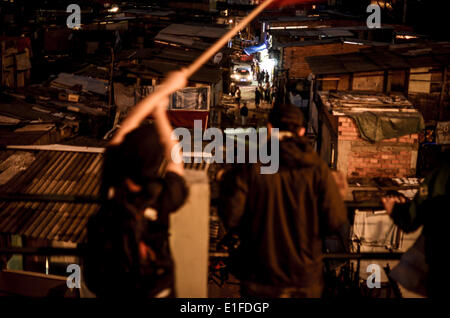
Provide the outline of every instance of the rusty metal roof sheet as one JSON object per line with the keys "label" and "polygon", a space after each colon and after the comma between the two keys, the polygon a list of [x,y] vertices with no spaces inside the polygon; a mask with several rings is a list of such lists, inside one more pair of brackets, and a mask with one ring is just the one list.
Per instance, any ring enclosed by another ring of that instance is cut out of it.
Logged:
{"label": "rusty metal roof sheet", "polygon": [[[89,152],[34,150],[35,159],[27,169],[17,174],[0,188],[0,194],[5,195],[37,195],[98,197],[100,189],[103,154],[99,152],[94,153]],[[15,201],[0,201],[0,232],[21,235],[28,237],[77,243],[83,242],[86,237],[86,225],[90,216],[99,210],[99,204],[90,202],[84,203],[49,202],[40,202],[21,200]],[[200,163],[185,163],[185,169],[208,170],[209,164],[204,161]],[[16,151],[6,150],[8,151],[0,151],[0,161],[5,160]]]}
{"label": "rusty metal roof sheet", "polygon": [[411,103],[406,98],[403,94],[397,93],[392,93],[388,94],[376,92],[354,91],[319,91],[318,95],[324,105],[329,109],[335,111],[347,111],[361,109],[365,110],[392,111],[398,111],[412,113],[416,113],[417,111]]}
{"label": "rusty metal roof sheet", "polygon": [[182,36],[201,37],[217,39],[221,37],[229,31],[223,27],[214,27],[203,25],[176,24],[171,24],[160,32],[156,38],[157,39],[159,35],[169,35]]}
{"label": "rusty metal roof sheet", "polygon": [[450,64],[450,43],[443,42],[441,43],[435,43],[427,45],[423,44],[419,44],[406,46],[402,45],[385,46],[383,47],[377,46],[362,49],[358,52],[354,53],[320,56],[314,56],[305,58],[313,72],[317,75],[339,74],[346,73],[380,71],[396,69],[404,69],[427,66],[444,66]]}
{"label": "rusty metal roof sheet", "polygon": [[[86,153],[51,151],[38,151],[35,160],[28,169],[17,175],[5,185],[0,188],[0,192],[7,194],[76,195],[97,196],[99,192],[102,155],[97,153]],[[17,234],[35,238],[73,242],[77,243],[83,241],[86,235],[85,228],[88,218],[100,207],[96,204],[41,202],[0,202],[0,232]]]}

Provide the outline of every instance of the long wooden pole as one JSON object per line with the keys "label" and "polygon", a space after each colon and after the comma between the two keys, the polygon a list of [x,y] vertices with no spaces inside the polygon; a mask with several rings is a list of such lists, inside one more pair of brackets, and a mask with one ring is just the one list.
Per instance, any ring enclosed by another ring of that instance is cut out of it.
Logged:
{"label": "long wooden pole", "polygon": [[[151,114],[157,103],[160,103],[162,99],[167,99],[171,93],[167,91],[164,87],[161,87],[156,90],[144,100],[137,105],[123,122],[121,126],[110,143],[113,144],[120,144],[124,136],[132,130],[139,126],[139,125],[147,116]],[[215,44],[206,51],[185,70],[185,75],[187,79],[198,70],[238,33],[241,30],[248,24],[258,15],[276,0],[266,0],[253,10],[250,14],[218,40]]]}

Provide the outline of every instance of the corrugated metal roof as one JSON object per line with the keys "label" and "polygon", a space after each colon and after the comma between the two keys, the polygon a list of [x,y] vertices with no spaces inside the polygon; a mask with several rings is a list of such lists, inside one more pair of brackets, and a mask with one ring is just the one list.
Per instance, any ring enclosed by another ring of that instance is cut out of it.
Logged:
{"label": "corrugated metal roof", "polygon": [[185,47],[194,48],[199,50],[203,50],[210,47],[214,41],[223,36],[228,30],[223,27],[214,27],[202,25],[176,24],[172,24],[159,32],[154,38],[155,42],[161,42],[174,43]]}
{"label": "corrugated metal roof", "polygon": [[57,129],[50,131],[40,131],[16,132],[10,129],[4,128],[0,128],[0,146],[10,145],[13,144],[17,145],[26,144],[38,144],[43,143],[56,142],[60,140],[60,135]]}
{"label": "corrugated metal roof", "polygon": [[[95,196],[99,195],[102,154],[52,151],[38,151],[35,160],[28,169],[19,174],[0,188],[0,192],[8,194],[77,195]],[[85,228],[88,218],[100,207],[95,204],[83,204],[43,202],[2,202],[0,206],[0,232],[17,234],[35,238],[73,242],[77,243],[83,241],[85,237]]]}
{"label": "corrugated metal roof", "polygon": [[268,23],[283,22],[296,22],[313,21],[317,21],[323,19],[320,17],[316,17],[298,16],[281,16],[277,17],[265,18],[260,18],[261,21],[264,21]]}
{"label": "corrugated metal roof", "polygon": [[160,41],[164,42],[180,44],[184,46],[191,47],[195,47],[199,49],[204,49],[208,48],[211,44],[200,41],[199,41],[192,37],[183,36],[179,35],[164,34],[160,34],[155,37],[155,41]]}
{"label": "corrugated metal roof", "polygon": [[318,95],[325,106],[335,114],[344,112],[346,113],[353,112],[357,112],[361,110],[368,111],[398,112],[405,116],[415,115],[417,111],[413,106],[411,102],[409,102],[403,94],[395,93],[388,94],[375,92],[353,91],[338,91],[334,92],[328,91],[319,91]]}
{"label": "corrugated metal roof", "polygon": [[329,28],[331,29],[323,29],[322,31],[325,36],[332,37],[352,37],[353,35],[353,33],[347,30],[339,29],[335,29]]}
{"label": "corrugated metal roof", "polygon": [[1,101],[0,106],[0,114],[9,117],[16,118],[23,121],[39,121],[48,122],[55,121],[56,117],[52,115],[50,111],[47,112],[35,110],[37,105],[28,103],[24,101],[14,99],[9,102]]}
{"label": "corrugated metal roof", "polygon": [[320,28],[318,29],[274,29],[269,31],[273,34],[280,35],[287,35],[293,37],[297,36],[300,37],[317,37],[321,36],[326,37],[353,37],[354,35],[353,33],[347,30],[340,28]]}
{"label": "corrugated metal roof", "polygon": [[403,69],[427,66],[441,66],[450,64],[450,43],[436,43],[427,45],[423,44],[418,44],[414,46],[405,46],[401,45],[397,46],[373,47],[363,49],[356,53],[306,57],[306,60],[313,72],[317,75],[337,74],[359,72],[380,71],[394,69]]}
{"label": "corrugated metal roof", "polygon": [[152,16],[165,17],[176,13],[175,11],[169,10],[165,11],[161,10],[156,11],[141,9],[128,9],[123,12],[125,13],[137,15],[148,15]]}
{"label": "corrugated metal roof", "polygon": [[156,39],[161,35],[173,35],[182,36],[201,37],[217,39],[223,36],[228,30],[222,27],[213,27],[202,25],[175,24],[172,24],[165,28],[166,29],[161,30]]}
{"label": "corrugated metal roof", "polygon": [[[4,185],[0,187],[0,193],[4,195],[49,195],[99,197],[103,154],[99,153],[59,151],[35,151],[35,160],[27,169],[16,175]],[[33,238],[79,243],[84,241],[86,237],[86,225],[90,216],[99,210],[99,204],[93,203],[34,202],[27,201],[0,202],[0,232],[21,235]],[[185,169],[207,170],[209,166],[207,162],[185,164]],[[0,161],[6,160],[14,151],[0,151]]]}
{"label": "corrugated metal roof", "polygon": [[[178,70],[180,66],[179,63],[171,62],[167,62],[152,60],[144,60],[141,65],[136,66],[132,65],[127,66],[126,68],[129,72],[133,72],[158,77],[163,77],[170,72]],[[221,80],[222,76],[222,72],[220,69],[211,67],[204,66],[201,68],[191,76],[190,81],[197,82],[213,84],[217,83]]]}

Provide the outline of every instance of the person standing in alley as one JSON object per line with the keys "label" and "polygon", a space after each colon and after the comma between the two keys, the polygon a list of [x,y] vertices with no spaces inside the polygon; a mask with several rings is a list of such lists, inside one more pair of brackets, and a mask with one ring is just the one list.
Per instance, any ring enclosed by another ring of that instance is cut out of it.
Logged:
{"label": "person standing in alley", "polygon": [[241,120],[242,126],[245,127],[247,122],[248,112],[247,104],[244,101],[243,106],[240,110]]}
{"label": "person standing in alley", "polygon": [[233,98],[235,96],[236,90],[236,85],[235,83],[231,83],[230,88],[230,94]]}
{"label": "person standing in alley", "polygon": [[260,85],[259,83],[258,88],[260,96],[260,102],[263,102],[264,100],[265,92],[263,87],[261,83]]}
{"label": "person standing in alley", "polygon": [[260,69],[258,63],[254,61],[253,64],[254,64],[255,74],[257,75],[257,79],[258,81],[259,72],[260,74]]}
{"label": "person standing in alley", "polygon": [[259,71],[257,75],[257,77],[258,85],[262,85],[264,74],[263,76],[263,71]]}
{"label": "person standing in alley", "polygon": [[241,95],[241,91],[239,86],[238,85],[235,92],[235,96],[238,108],[240,108]]}
{"label": "person standing in alley", "polygon": [[261,97],[260,92],[258,87],[256,87],[255,90],[255,106],[258,111],[260,103]]}
{"label": "person standing in alley", "polygon": [[271,89],[270,84],[271,83],[267,82],[266,81],[264,98],[267,103],[270,103]]}
{"label": "person standing in alley", "polygon": [[[324,286],[322,253],[324,238],[335,233],[343,233],[342,229],[348,227],[347,213],[344,203],[332,174],[326,163],[316,154],[305,135],[304,118],[301,110],[291,105],[280,104],[273,108],[269,116],[268,131],[273,133],[271,138],[279,138],[279,149],[271,149],[271,153],[279,150],[279,170],[272,174],[261,174],[262,163],[235,166],[223,175],[221,180],[219,214],[229,232],[234,233],[240,238],[240,244],[230,257],[234,276],[241,280],[241,296],[246,297],[298,297],[317,298],[322,296]],[[279,133],[273,132],[271,128],[279,128]]]}
{"label": "person standing in alley", "polygon": [[265,82],[268,83],[270,82],[270,76],[268,71],[266,71],[265,74]]}
{"label": "person standing in alley", "polygon": [[276,85],[274,84],[272,85],[271,96],[271,102],[272,106],[273,106],[277,98],[278,93],[278,89]]}

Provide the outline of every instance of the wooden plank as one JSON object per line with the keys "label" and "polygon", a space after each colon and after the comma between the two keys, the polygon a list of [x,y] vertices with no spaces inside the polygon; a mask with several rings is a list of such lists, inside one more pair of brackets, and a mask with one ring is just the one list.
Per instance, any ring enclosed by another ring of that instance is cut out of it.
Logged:
{"label": "wooden plank", "polygon": [[445,91],[448,83],[447,79],[448,69],[447,65],[446,67],[445,65],[442,80],[441,90],[440,94],[439,103],[439,121],[441,121],[443,120],[444,110],[444,105],[443,100],[444,102],[444,97]]}
{"label": "wooden plank", "polygon": [[409,86],[409,92],[412,93],[430,93],[431,81],[431,74],[429,71],[430,67],[422,67],[420,68],[412,68],[410,73]]}
{"label": "wooden plank", "polygon": [[346,115],[344,114],[346,113],[354,112],[356,113],[369,111],[374,112],[388,112],[409,113],[417,113],[417,110],[413,109],[408,109],[388,108],[349,108],[347,109],[343,109],[333,110],[333,115],[340,116]]}
{"label": "wooden plank", "polygon": [[370,91],[383,92],[384,74],[379,74],[381,75],[359,76],[354,76],[353,79],[353,84],[352,89],[355,90],[368,90]]}

